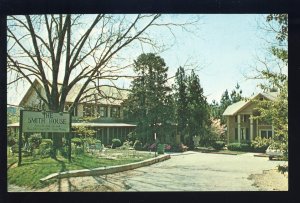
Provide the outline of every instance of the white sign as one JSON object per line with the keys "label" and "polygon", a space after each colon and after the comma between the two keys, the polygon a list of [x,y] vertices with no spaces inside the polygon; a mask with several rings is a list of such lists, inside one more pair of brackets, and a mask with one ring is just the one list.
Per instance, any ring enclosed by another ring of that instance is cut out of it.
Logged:
{"label": "white sign", "polygon": [[70,132],[70,114],[68,113],[62,113],[44,112],[24,111],[23,110],[22,127],[22,131],[25,132]]}

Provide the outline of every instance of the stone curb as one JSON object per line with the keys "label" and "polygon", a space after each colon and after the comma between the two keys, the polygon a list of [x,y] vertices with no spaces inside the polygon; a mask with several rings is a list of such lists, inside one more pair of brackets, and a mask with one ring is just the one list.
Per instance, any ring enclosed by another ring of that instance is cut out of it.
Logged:
{"label": "stone curb", "polygon": [[69,171],[51,174],[39,180],[43,182],[50,179],[57,178],[79,177],[86,176],[106,175],[108,174],[120,172],[130,170],[160,162],[165,160],[170,159],[170,155],[162,155],[157,157],[138,162],[122,165],[113,166],[107,167],[101,167],[93,169],[86,169]]}

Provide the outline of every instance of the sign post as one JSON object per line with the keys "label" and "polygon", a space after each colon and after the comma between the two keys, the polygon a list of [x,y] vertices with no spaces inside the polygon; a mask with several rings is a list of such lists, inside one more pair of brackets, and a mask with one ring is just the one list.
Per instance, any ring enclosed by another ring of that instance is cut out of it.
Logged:
{"label": "sign post", "polygon": [[21,152],[22,148],[22,126],[23,114],[23,110],[20,110],[20,119],[19,123],[20,121],[19,134],[19,140],[18,145],[19,143],[18,148],[18,166],[20,166],[22,161],[22,150]]}
{"label": "sign post", "polygon": [[[71,142],[72,134],[71,125],[71,121],[70,123],[70,132],[68,134],[68,158],[69,164],[71,161]],[[71,114],[69,114],[70,118],[70,122],[71,120]]]}
{"label": "sign post", "polygon": [[[44,112],[33,111],[21,110],[20,113],[20,120],[19,141],[19,159],[18,166],[20,166],[21,165],[22,155],[21,149],[22,145],[22,133],[25,132],[51,132],[70,133],[71,131],[71,117],[70,113],[66,113],[60,112],[61,113],[48,112],[42,111]],[[71,154],[71,151],[68,152]],[[70,156],[69,159],[70,161]]]}

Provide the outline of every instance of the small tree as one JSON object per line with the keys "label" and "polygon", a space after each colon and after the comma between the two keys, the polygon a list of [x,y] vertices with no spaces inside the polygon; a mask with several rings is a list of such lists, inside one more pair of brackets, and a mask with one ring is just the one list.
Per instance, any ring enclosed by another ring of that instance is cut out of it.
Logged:
{"label": "small tree", "polygon": [[221,123],[220,119],[215,119],[211,118],[210,134],[212,139],[215,140],[220,140],[224,141],[226,140],[225,131],[225,125],[221,124]]}
{"label": "small tree", "polygon": [[92,136],[96,133],[96,131],[89,128],[85,126],[75,126],[77,127],[73,127],[75,133],[80,136],[79,139],[81,139],[81,142],[84,143],[83,146],[83,152],[84,150],[84,145],[89,142],[84,138],[88,138]]}

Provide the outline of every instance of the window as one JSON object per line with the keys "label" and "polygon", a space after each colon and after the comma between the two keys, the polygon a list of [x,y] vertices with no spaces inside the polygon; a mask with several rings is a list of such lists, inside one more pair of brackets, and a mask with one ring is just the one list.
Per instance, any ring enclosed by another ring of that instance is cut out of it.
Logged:
{"label": "window", "polygon": [[241,121],[241,123],[245,123],[249,121],[250,116],[248,115],[240,115]]}
{"label": "window", "polygon": [[118,118],[120,117],[120,107],[111,107],[111,117]]}
{"label": "window", "polygon": [[[240,122],[243,123],[248,122],[250,117],[249,115],[240,115]],[[236,115],[235,117],[235,121],[237,124],[238,120],[238,115]]]}
{"label": "window", "polygon": [[272,130],[260,130],[260,134],[261,138],[271,138],[272,136]]}
{"label": "window", "polygon": [[238,128],[235,128],[235,140],[238,140]]}
{"label": "window", "polygon": [[[77,116],[78,112],[77,110],[77,106],[76,106],[73,111],[72,113],[71,111],[71,116]],[[65,105],[64,111],[67,112],[68,112],[70,107],[71,107],[71,104],[67,105]]]}
{"label": "window", "polygon": [[92,105],[84,105],[83,108],[83,116],[85,117],[89,117],[94,116],[94,106]]}
{"label": "window", "polygon": [[77,105],[71,113],[71,116],[77,116],[78,114]]}
{"label": "window", "polygon": [[100,117],[107,117],[108,115],[108,111],[106,106],[97,106],[97,112]]}

